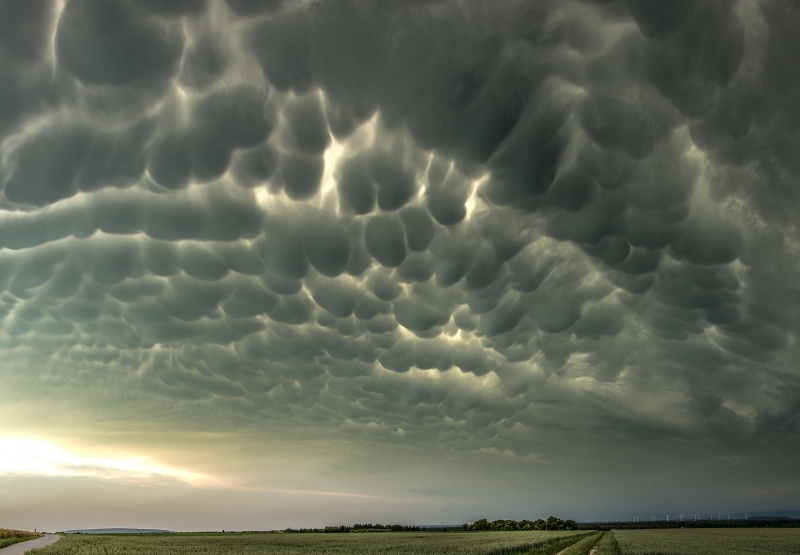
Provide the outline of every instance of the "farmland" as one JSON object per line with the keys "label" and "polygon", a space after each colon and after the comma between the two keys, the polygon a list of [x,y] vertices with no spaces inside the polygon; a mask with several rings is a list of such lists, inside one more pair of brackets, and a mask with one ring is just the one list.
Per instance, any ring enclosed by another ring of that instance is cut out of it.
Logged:
{"label": "farmland", "polygon": [[756,528],[747,529],[691,529],[649,530],[615,530],[613,533],[619,545],[622,555],[772,555],[785,555],[800,554],[800,528],[774,528],[770,529]]}
{"label": "farmland", "polygon": [[612,532],[519,532],[435,533],[431,532],[339,534],[300,533],[292,534],[268,533],[215,533],[132,535],[68,535],[56,544],[36,551],[34,555],[181,555],[189,552],[195,555],[379,555],[518,555],[588,555],[595,544],[599,555],[800,555],[800,528],[771,529],[736,529],[616,530]]}
{"label": "farmland", "polygon": [[13,544],[41,536],[43,534],[16,530],[12,530],[0,528],[0,548],[6,547]]}
{"label": "farmland", "polygon": [[351,554],[366,555],[388,554],[395,555],[507,555],[526,553],[533,555],[554,555],[584,537],[586,533],[565,531],[559,532],[532,532],[434,533],[327,534],[270,534],[264,533],[242,534],[169,534],[126,536],[112,535],[68,535],[56,544],[37,551],[35,555],[174,555],[190,553],[194,555],[347,555]]}
{"label": "farmland", "polygon": [[601,538],[610,534],[606,533],[601,532],[589,535],[583,538],[562,552],[561,555],[588,555]]}

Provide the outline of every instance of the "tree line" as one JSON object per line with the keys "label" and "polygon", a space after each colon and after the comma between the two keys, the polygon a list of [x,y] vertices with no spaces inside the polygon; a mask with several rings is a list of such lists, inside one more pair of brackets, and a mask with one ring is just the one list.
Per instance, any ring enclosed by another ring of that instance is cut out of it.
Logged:
{"label": "tree line", "polygon": [[403,532],[420,531],[420,527],[416,526],[409,526],[396,524],[384,525],[377,523],[361,524],[357,523],[353,525],[327,526],[323,528],[306,528],[296,529],[288,528],[283,531],[286,533],[340,533],[380,531]]}
{"label": "tree line", "polygon": [[[558,531],[579,529],[576,520],[563,520],[555,516],[551,516],[546,519],[526,520],[517,521],[504,519],[489,521],[484,518],[471,523],[461,525],[461,531],[517,531],[549,530]],[[329,526],[322,528],[302,528],[298,529],[288,528],[282,531],[286,533],[340,533],[363,532],[417,532],[425,531],[418,526],[410,526],[395,524],[388,525],[376,524],[357,524],[351,525]],[[448,528],[449,531],[455,528]],[[426,529],[430,531],[434,529]]]}
{"label": "tree line", "polygon": [[563,520],[555,516],[551,516],[546,519],[537,519],[533,521],[527,520],[516,521],[503,519],[490,521],[484,518],[476,521],[470,524],[464,524],[461,530],[468,531],[487,531],[492,530],[501,531],[524,530],[577,530],[578,526],[577,522],[571,519]]}

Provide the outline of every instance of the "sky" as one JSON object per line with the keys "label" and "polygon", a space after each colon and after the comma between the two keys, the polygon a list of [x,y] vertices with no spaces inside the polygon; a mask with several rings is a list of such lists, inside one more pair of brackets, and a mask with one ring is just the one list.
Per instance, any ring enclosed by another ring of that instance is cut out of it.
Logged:
{"label": "sky", "polygon": [[0,526],[27,529],[141,527],[180,530],[262,530],[372,522],[418,524],[504,518],[624,519],[796,509],[800,486],[800,133],[800,7],[788,0],[2,0],[0,15]]}

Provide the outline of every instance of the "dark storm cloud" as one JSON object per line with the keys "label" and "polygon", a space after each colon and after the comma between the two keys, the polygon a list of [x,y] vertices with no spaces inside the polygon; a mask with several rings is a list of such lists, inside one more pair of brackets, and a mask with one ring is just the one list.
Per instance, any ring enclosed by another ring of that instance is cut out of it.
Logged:
{"label": "dark storm cloud", "polygon": [[110,396],[127,387],[169,401],[191,400],[231,414],[299,426],[338,425],[343,434],[378,429],[466,449],[492,448],[525,455],[536,451],[536,431],[552,429],[556,420],[575,432],[704,438],[741,447],[757,444],[760,430],[788,440],[797,434],[796,372],[798,320],[797,211],[797,77],[792,55],[800,11],[791,2],[522,2],[312,2],[69,0],[65,3],[5,2],[0,9],[0,316],[0,345],[34,371],[77,387],[86,376],[106,375]]}
{"label": "dark storm cloud", "polygon": [[49,40],[48,29],[53,12],[53,6],[46,0],[25,1],[21,0],[12,0],[3,4],[0,10],[1,21],[0,26],[0,50],[6,62],[24,64],[37,60],[42,54]]}
{"label": "dark storm cloud", "polygon": [[163,21],[151,16],[132,2],[106,2],[94,0],[68,1],[60,15],[55,38],[58,61],[84,83],[122,85],[171,77],[177,69],[183,47],[183,36],[179,24]]}

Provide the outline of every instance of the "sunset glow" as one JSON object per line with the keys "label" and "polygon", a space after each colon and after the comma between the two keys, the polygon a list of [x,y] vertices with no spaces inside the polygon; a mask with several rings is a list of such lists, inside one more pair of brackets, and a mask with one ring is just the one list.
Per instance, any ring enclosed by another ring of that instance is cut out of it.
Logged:
{"label": "sunset glow", "polygon": [[117,458],[89,457],[77,455],[46,441],[8,437],[0,437],[0,476],[41,477],[79,477],[103,480],[145,483],[152,483],[160,481],[176,481],[191,485],[201,485],[209,481],[201,474],[154,464],[142,458]]}

